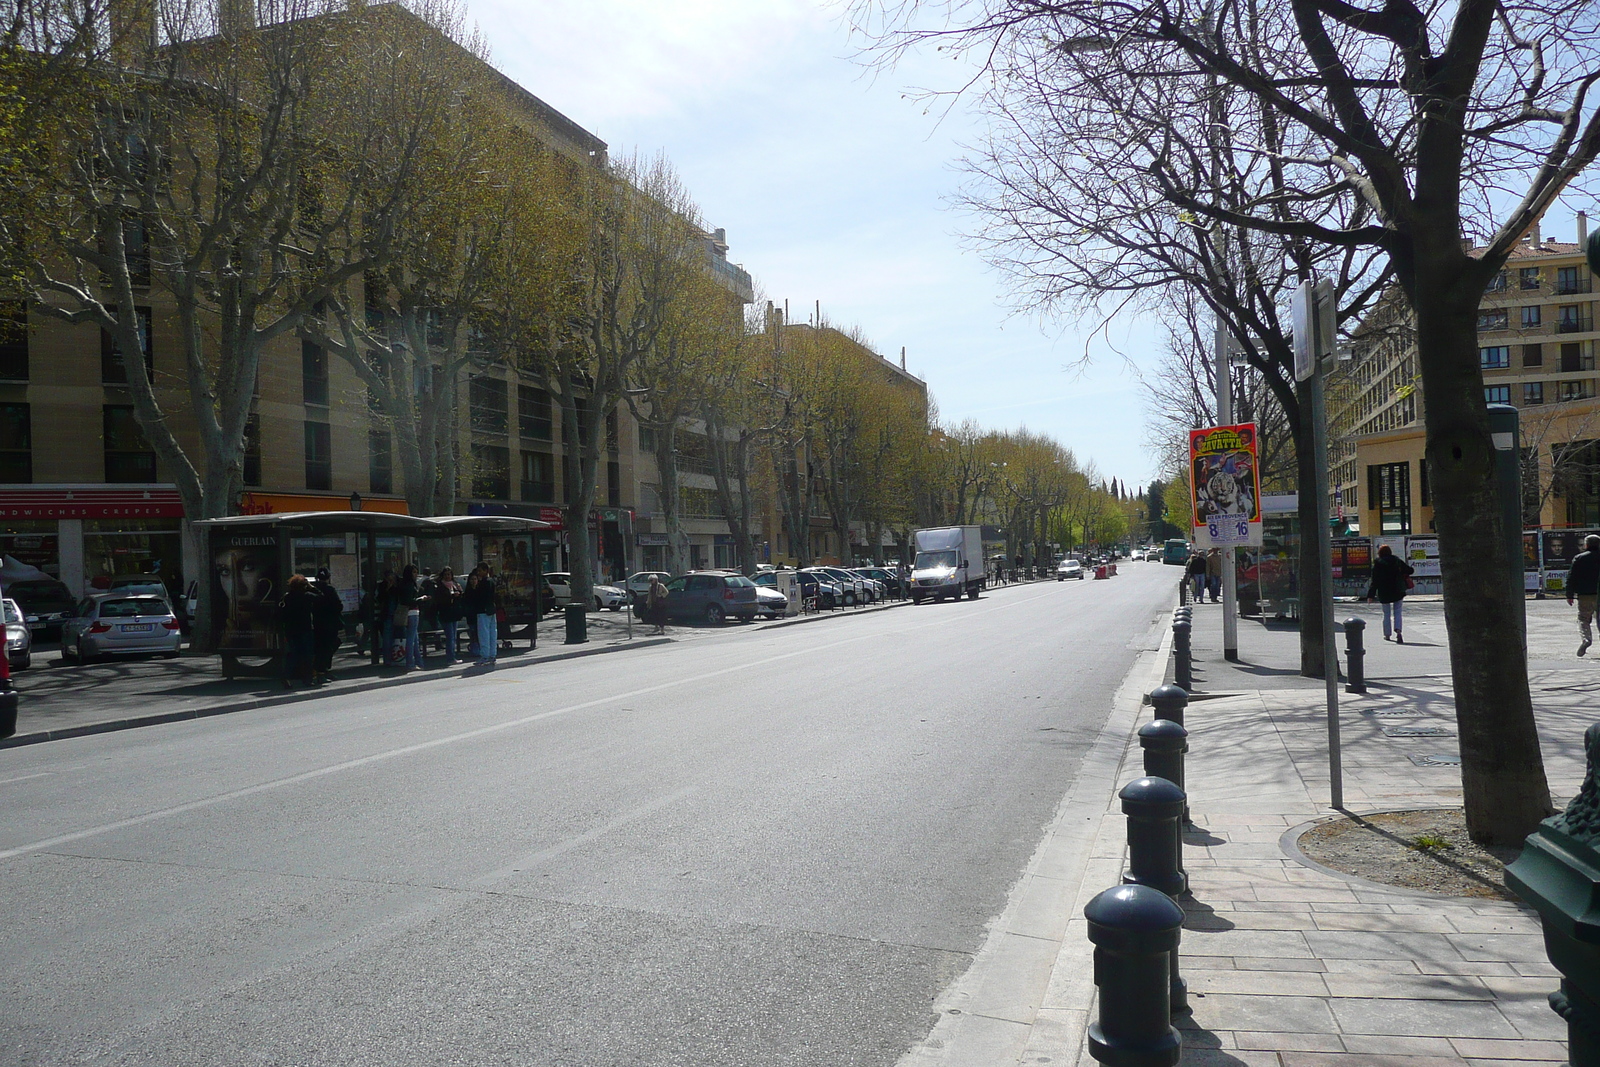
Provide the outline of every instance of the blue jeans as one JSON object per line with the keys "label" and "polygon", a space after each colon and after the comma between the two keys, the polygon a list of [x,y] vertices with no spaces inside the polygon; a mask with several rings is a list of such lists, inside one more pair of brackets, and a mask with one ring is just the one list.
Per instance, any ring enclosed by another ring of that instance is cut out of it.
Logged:
{"label": "blue jeans", "polygon": [[423,667],[419,633],[420,617],[418,612],[410,612],[407,616],[405,639],[406,665],[410,667],[414,666],[418,668]]}
{"label": "blue jeans", "polygon": [[1383,631],[1385,638],[1390,637],[1392,632],[1403,632],[1402,619],[1402,601],[1382,604],[1383,614]]}
{"label": "blue jeans", "polygon": [[447,658],[453,661],[457,658],[458,644],[458,632],[459,620],[450,619],[441,621],[444,635],[444,645]]}
{"label": "blue jeans", "polygon": [[478,654],[481,662],[492,662],[497,658],[498,646],[497,617],[494,613],[485,612],[478,615]]}

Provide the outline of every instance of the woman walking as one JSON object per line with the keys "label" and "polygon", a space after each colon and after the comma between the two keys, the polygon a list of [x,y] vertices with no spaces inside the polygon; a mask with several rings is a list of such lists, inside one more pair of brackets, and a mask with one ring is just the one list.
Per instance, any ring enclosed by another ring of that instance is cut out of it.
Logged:
{"label": "woman walking", "polygon": [[1411,576],[1415,569],[1392,553],[1390,546],[1384,545],[1379,548],[1378,558],[1373,565],[1371,579],[1366,595],[1368,602],[1376,598],[1383,606],[1383,634],[1385,641],[1390,640],[1392,634],[1397,643],[1404,643],[1402,629],[1402,601],[1411,585]]}

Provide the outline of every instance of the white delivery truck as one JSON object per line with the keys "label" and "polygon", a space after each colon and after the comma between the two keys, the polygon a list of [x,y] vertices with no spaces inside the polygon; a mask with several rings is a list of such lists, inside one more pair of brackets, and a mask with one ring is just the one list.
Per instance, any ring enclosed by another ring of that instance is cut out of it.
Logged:
{"label": "white delivery truck", "polygon": [[938,600],[967,596],[975,600],[985,584],[985,564],[980,526],[972,525],[915,530],[913,537],[915,556],[912,572],[911,598],[916,604],[927,598]]}

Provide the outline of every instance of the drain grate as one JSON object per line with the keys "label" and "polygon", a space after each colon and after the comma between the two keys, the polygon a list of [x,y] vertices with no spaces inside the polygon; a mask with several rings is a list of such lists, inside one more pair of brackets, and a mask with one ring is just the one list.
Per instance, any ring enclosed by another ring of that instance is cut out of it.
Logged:
{"label": "drain grate", "polygon": [[1454,732],[1442,726],[1430,725],[1419,726],[1398,725],[1382,727],[1382,732],[1388,737],[1443,737],[1454,736]]}
{"label": "drain grate", "polygon": [[1461,757],[1457,754],[1409,754],[1408,758],[1416,765],[1425,767],[1456,766],[1461,765]]}
{"label": "drain grate", "polygon": [[1423,713],[1413,708],[1395,708],[1365,709],[1360,711],[1360,715],[1376,718],[1399,718],[1420,717]]}

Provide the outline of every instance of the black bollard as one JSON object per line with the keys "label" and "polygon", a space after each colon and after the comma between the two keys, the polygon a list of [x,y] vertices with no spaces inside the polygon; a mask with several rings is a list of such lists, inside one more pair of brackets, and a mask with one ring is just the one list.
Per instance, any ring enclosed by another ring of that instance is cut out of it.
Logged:
{"label": "black bollard", "polygon": [[576,644],[587,643],[587,629],[586,610],[583,605],[571,604],[564,609],[565,632],[565,644]]}
{"label": "black bollard", "polygon": [[[1139,742],[1143,751],[1143,768],[1146,776],[1168,780],[1181,789],[1185,789],[1184,764],[1188,733],[1181,723],[1158,716],[1154,721],[1144,724],[1138,731]],[[1188,805],[1185,800],[1182,816],[1184,823],[1191,822]]]}
{"label": "black bollard", "polygon": [[1178,604],[1181,606],[1189,603],[1189,596],[1190,584],[1186,578],[1180,578],[1179,589]]}
{"label": "black bollard", "polygon": [[1154,718],[1167,720],[1181,725],[1185,724],[1186,707],[1189,697],[1184,689],[1175,685],[1164,685],[1152,691],[1149,698],[1154,711]]}
{"label": "black bollard", "polygon": [[[16,732],[20,695],[13,687],[9,678],[0,680],[0,738],[12,737]],[[6,655],[5,649],[0,649],[0,655]]]}
{"label": "black bollard", "polygon": [[1097,1062],[1134,1067],[1176,1067],[1181,1053],[1181,1036],[1170,1024],[1169,965],[1179,946],[1184,913],[1166,895],[1140,885],[1124,885],[1099,893],[1084,909],[1090,942],[1095,946],[1093,971],[1098,993],[1098,1017],[1088,1028],[1090,1054]]}
{"label": "black bollard", "polygon": [[1193,685],[1190,639],[1191,623],[1180,620],[1173,623],[1174,641],[1174,662],[1175,684],[1187,692],[1191,690]]}
{"label": "black bollard", "polygon": [[[1127,822],[1128,868],[1123,878],[1124,883],[1141,885],[1158,890],[1174,898],[1187,892],[1187,876],[1182,866],[1181,820],[1186,804],[1186,796],[1181,788],[1164,778],[1144,777],[1130,783],[1118,793]],[[1169,965],[1169,991],[1170,1011],[1175,1014],[1189,1011],[1186,985],[1181,976],[1177,949],[1173,948]]]}
{"label": "black bollard", "polygon": [[1359,618],[1353,617],[1346,620],[1343,625],[1347,641],[1346,653],[1348,681],[1346,692],[1354,694],[1363,694],[1367,692],[1364,676],[1364,635],[1365,621]]}

